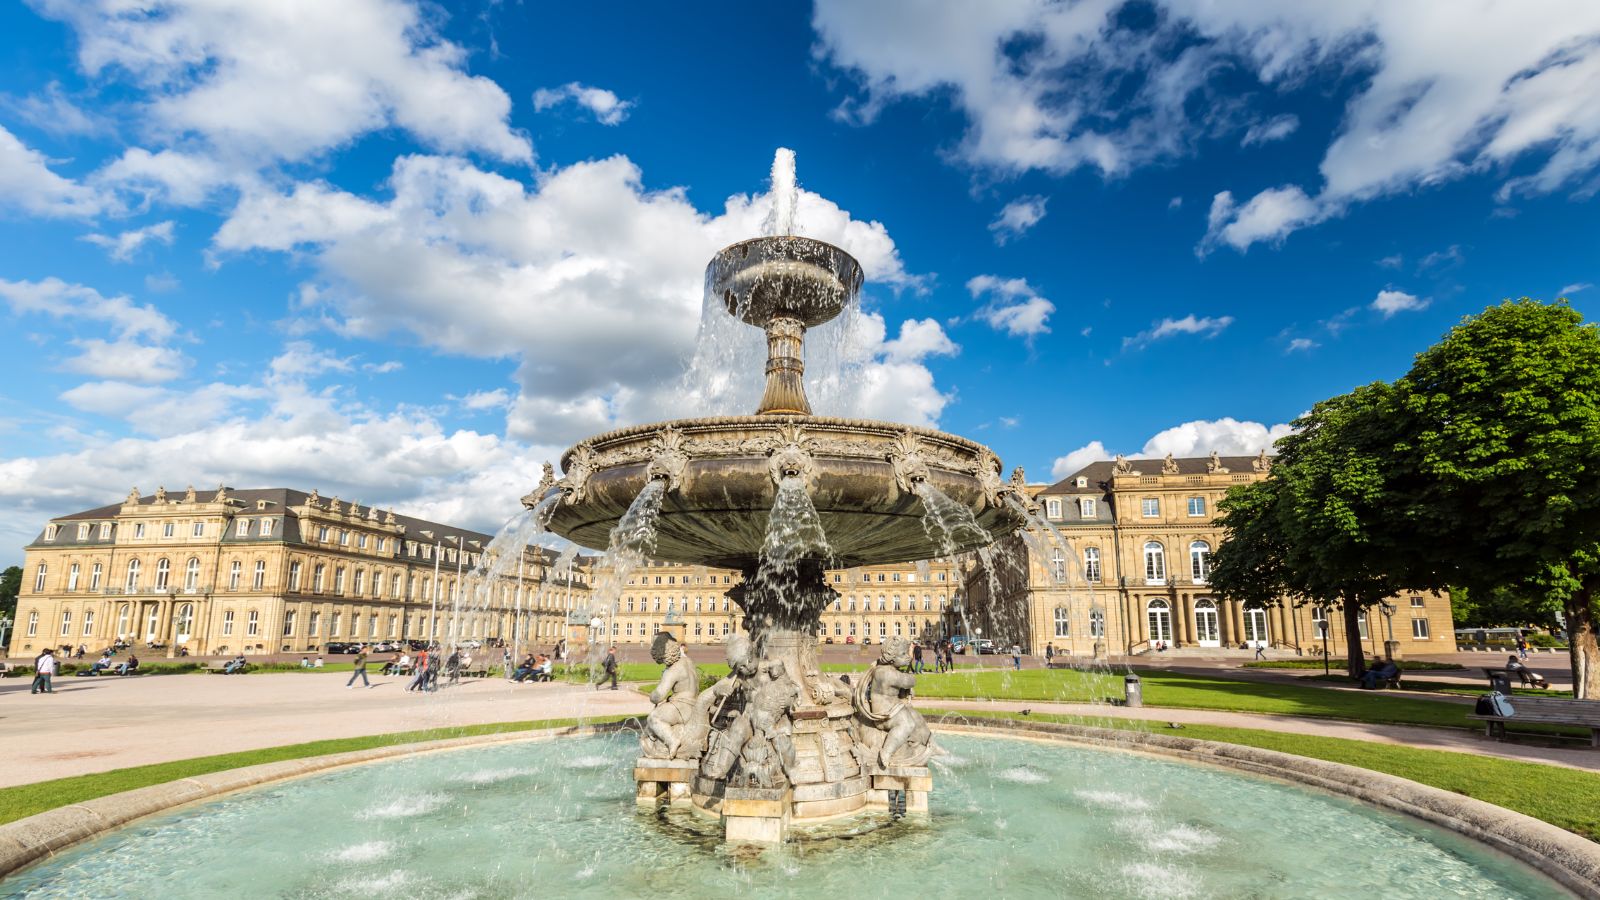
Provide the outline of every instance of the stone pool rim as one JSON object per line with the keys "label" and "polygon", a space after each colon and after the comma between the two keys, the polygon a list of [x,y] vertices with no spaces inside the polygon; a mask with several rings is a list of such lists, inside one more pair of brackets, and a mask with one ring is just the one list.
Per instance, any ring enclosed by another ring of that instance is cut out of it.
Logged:
{"label": "stone pool rim", "polygon": [[[1581,898],[1600,900],[1600,845],[1535,818],[1482,801],[1372,770],[1269,750],[1177,736],[1079,725],[944,715],[929,724],[941,732],[1091,746],[1225,768],[1315,788],[1430,823],[1474,840],[1535,869]],[[126,826],[139,819],[239,791],[339,768],[419,754],[506,743],[606,734],[635,729],[637,724],[624,721],[548,728],[402,744],[261,764],[190,777],[63,806],[0,826],[0,879],[82,842]]]}

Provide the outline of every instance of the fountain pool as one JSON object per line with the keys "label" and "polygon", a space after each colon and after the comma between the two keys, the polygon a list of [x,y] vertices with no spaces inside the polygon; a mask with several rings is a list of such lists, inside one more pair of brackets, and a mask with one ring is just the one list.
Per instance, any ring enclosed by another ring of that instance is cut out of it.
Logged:
{"label": "fountain pool", "polygon": [[1450,832],[1341,798],[1221,770],[1109,751],[1001,738],[941,734],[940,801],[927,817],[862,816],[798,833],[802,838],[758,854],[723,844],[720,826],[684,808],[637,809],[631,782],[614,776],[638,754],[637,736],[622,732],[603,736],[493,745],[376,763],[256,789],[140,821],[0,881],[2,896],[206,898],[233,895],[296,897],[433,896],[467,898],[566,896],[643,897],[759,896],[836,897],[972,896],[1137,898],[1228,897],[1568,897],[1534,871]]}

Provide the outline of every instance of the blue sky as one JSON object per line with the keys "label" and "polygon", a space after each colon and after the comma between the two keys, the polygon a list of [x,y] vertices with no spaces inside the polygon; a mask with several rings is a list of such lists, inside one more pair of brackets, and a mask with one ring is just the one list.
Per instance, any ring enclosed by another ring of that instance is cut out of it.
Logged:
{"label": "blue sky", "polygon": [[716,248],[760,231],[773,150],[795,149],[801,186],[800,231],[847,246],[867,266],[864,314],[830,357],[850,362],[848,386],[814,396],[819,412],[931,424],[981,440],[1040,481],[1107,453],[1254,453],[1317,399],[1395,375],[1461,317],[1507,296],[1567,297],[1586,314],[1597,295],[1595,190],[1600,180],[1600,5],[1436,2],[1301,4],[1079,2],[731,4],[418,4],[404,0],[152,2],[135,12],[112,0],[40,0],[0,8],[0,315],[10,337],[0,389],[0,563],[12,562],[47,517],[118,499],[131,487],[294,486],[487,528],[509,515],[544,461],[588,433],[677,414],[745,411],[749,392],[713,393],[686,366],[749,365],[749,341],[733,354],[696,350],[701,270]]}

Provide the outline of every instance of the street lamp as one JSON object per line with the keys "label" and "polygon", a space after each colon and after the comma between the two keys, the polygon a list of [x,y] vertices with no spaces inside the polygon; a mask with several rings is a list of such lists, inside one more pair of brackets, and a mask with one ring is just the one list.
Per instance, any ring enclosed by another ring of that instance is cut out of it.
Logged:
{"label": "street lamp", "polygon": [[1384,601],[1380,603],[1380,609],[1385,621],[1386,640],[1385,645],[1385,659],[1392,660],[1393,643],[1392,626],[1392,618],[1399,608],[1394,604]]}

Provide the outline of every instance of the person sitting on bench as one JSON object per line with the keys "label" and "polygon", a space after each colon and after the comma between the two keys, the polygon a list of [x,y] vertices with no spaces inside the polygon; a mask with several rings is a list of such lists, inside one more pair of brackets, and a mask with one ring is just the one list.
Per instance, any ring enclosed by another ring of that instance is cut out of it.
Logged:
{"label": "person sitting on bench", "polygon": [[1529,669],[1520,661],[1516,655],[1511,655],[1508,659],[1506,666],[1507,671],[1518,675],[1524,685],[1543,689],[1549,687],[1548,681],[1541,675]]}
{"label": "person sitting on bench", "polygon": [[126,676],[132,674],[136,674],[139,664],[138,658],[130,653],[130,655],[126,661],[117,667],[117,673],[122,676]]}
{"label": "person sitting on bench", "polygon": [[241,672],[247,666],[247,662],[242,652],[223,666],[223,674],[233,674]]}
{"label": "person sitting on bench", "polygon": [[112,655],[109,651],[105,651],[101,656],[91,667],[90,674],[97,675],[103,670],[112,667]]}
{"label": "person sitting on bench", "polygon": [[1383,660],[1362,675],[1362,684],[1365,689],[1376,689],[1382,684],[1390,682],[1399,676],[1401,669],[1391,660]]}

